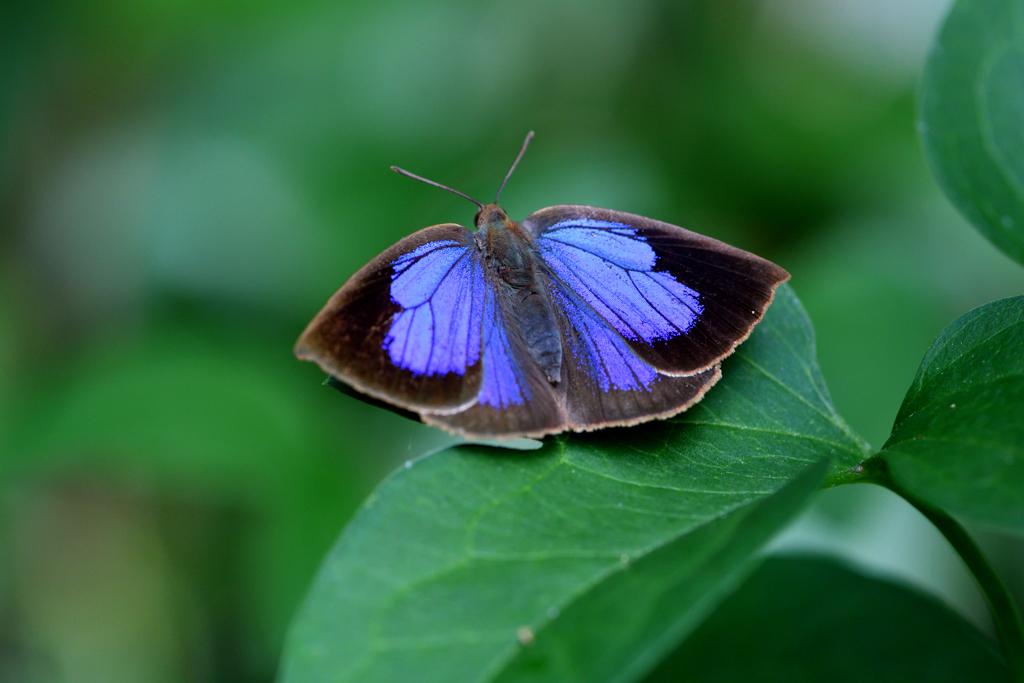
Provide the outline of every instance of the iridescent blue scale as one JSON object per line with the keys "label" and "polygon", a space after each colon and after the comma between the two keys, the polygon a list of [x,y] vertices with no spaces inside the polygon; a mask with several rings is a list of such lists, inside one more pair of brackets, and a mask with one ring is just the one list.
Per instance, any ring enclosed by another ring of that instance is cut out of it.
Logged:
{"label": "iridescent blue scale", "polygon": [[479,403],[497,408],[504,408],[514,405],[524,404],[529,398],[529,391],[523,379],[523,370],[516,361],[503,317],[496,309],[495,297],[492,292],[488,292],[484,315],[484,366],[482,387],[478,399]]}
{"label": "iridescent blue scale", "polygon": [[668,272],[655,272],[657,256],[649,244],[629,225],[617,222],[578,219],[562,221],[550,227],[537,241],[545,262],[563,282],[567,284],[620,333],[630,339],[650,342],[688,333],[703,310],[698,293],[678,281]]}
{"label": "iridescent blue scale", "polygon": [[467,367],[476,362],[481,354],[481,334],[480,323],[483,312],[484,286],[482,264],[463,246],[451,239],[426,244],[392,262],[393,275],[390,290],[391,299],[400,309],[393,319],[382,344],[395,364],[416,374],[437,375],[452,372],[464,374]]}
{"label": "iridescent blue scale", "polygon": [[657,371],[639,359],[626,344],[624,340],[592,308],[558,289],[554,296],[555,300],[581,335],[568,344],[571,355],[590,375],[596,382],[601,391],[608,392],[613,389],[628,391],[648,390],[658,377]]}
{"label": "iridescent blue scale", "polygon": [[772,300],[775,288],[789,277],[783,269],[761,258],[690,231],[643,217],[585,206],[555,206],[533,213],[520,224],[510,220],[498,205],[479,205],[475,233],[453,224],[428,227],[393,246],[353,276],[309,325],[295,348],[298,357],[318,362],[334,378],[375,399],[417,415],[425,422],[472,437],[540,436],[569,429],[580,430],[635,423],[680,412],[698,401],[720,376],[719,362],[747,337]]}

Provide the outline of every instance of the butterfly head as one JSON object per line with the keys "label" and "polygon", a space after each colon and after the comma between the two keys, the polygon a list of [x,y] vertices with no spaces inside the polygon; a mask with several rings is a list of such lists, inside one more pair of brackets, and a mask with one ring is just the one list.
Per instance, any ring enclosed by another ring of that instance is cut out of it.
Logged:
{"label": "butterfly head", "polygon": [[530,239],[520,226],[510,219],[502,209],[495,204],[488,204],[478,213],[475,222],[476,228],[475,239],[478,246],[485,256],[512,285],[512,280],[522,277],[530,279],[532,271],[528,269],[524,252],[529,249]]}
{"label": "butterfly head", "polygon": [[502,227],[511,227],[513,224],[504,211],[496,204],[489,204],[481,208],[477,214],[475,220],[475,225],[478,231],[484,231],[498,229]]}

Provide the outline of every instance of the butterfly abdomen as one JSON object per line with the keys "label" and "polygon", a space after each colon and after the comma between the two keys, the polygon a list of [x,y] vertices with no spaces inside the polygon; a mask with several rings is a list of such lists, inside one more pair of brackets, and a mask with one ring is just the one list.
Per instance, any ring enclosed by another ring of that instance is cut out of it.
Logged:
{"label": "butterfly abdomen", "polygon": [[520,320],[523,337],[531,354],[544,371],[545,375],[549,382],[556,383],[561,380],[562,346],[559,332],[548,293],[542,283],[534,281],[533,286],[518,291],[516,296],[517,312]]}
{"label": "butterfly abdomen", "polygon": [[518,224],[510,220],[502,209],[496,205],[487,205],[477,217],[478,243],[486,256],[488,267],[493,269],[508,290],[522,339],[534,360],[538,363],[548,381],[553,384],[560,381],[563,351],[560,334],[551,299],[543,280],[538,275],[537,261],[538,256],[531,236]]}

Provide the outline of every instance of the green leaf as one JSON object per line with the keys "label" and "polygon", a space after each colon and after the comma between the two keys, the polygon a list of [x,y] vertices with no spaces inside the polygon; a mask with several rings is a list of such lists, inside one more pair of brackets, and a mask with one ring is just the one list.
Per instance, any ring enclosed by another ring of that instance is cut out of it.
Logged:
{"label": "green leaf", "polygon": [[970,624],[935,599],[894,583],[863,576],[821,558],[769,558],[736,593],[727,598],[715,613],[645,681],[649,683],[687,680],[749,683],[759,681],[901,682],[908,681],[1010,681],[1010,675],[994,644]]}
{"label": "green leaf", "polygon": [[692,631],[727,593],[734,589],[749,570],[753,553],[797,514],[823,480],[828,461],[823,460],[773,495],[717,519],[642,557],[626,571],[618,572],[570,605],[565,612],[538,631],[535,645],[521,650],[496,680],[509,683],[515,681],[594,681],[607,679],[611,671],[621,680],[635,680],[655,666],[672,646]]}
{"label": "green leaf", "polygon": [[1018,0],[958,0],[948,16],[929,57],[922,82],[919,126],[933,171],[951,200],[995,245],[1016,260],[1024,263],[1024,136],[1024,87],[1024,4]]}
{"label": "green leaf", "polygon": [[964,315],[945,329],[927,353],[899,412],[892,434],[880,453],[896,482],[909,493],[954,515],[988,525],[1024,532],[1024,296],[989,303]]}
{"label": "green leaf", "polygon": [[[790,488],[772,497],[811,465],[829,458],[834,476],[860,462],[867,453],[834,412],[814,359],[812,329],[791,288],[782,287],[762,323],[723,368],[723,379],[699,405],[676,419],[636,427],[551,439],[535,452],[519,452],[475,446],[450,449],[410,463],[391,476],[365,504],[330,553],[292,629],[281,671],[286,683],[358,680],[489,680],[526,671],[539,662],[548,672],[572,665],[576,680],[591,680],[587,649],[596,643],[617,642],[606,663],[616,671],[638,673],[655,663],[735,581],[756,547],[797,511],[824,473],[812,470]],[[615,607],[616,619],[597,619],[577,635],[581,618]]]}

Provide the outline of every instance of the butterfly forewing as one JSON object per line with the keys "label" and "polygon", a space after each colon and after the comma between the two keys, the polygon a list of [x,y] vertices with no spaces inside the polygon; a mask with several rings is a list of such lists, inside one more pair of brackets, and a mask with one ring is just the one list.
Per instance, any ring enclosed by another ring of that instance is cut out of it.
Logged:
{"label": "butterfly forewing", "polygon": [[[568,291],[606,322],[620,335],[637,357],[662,374],[686,376],[706,372],[734,350],[748,336],[772,300],[775,288],[790,276],[784,269],[760,257],[682,228],[636,215],[591,207],[567,205],[545,208],[529,216],[522,225],[534,236],[538,252],[556,289]],[[578,316],[570,309],[563,309],[571,325]]]}
{"label": "butterfly forewing", "polygon": [[481,389],[483,377],[483,325],[486,301],[484,267],[471,232],[453,223],[425,228],[398,242],[356,273],[333,297],[302,334],[295,348],[298,357],[316,362],[332,376],[367,394],[418,412],[456,412],[474,403]]}

